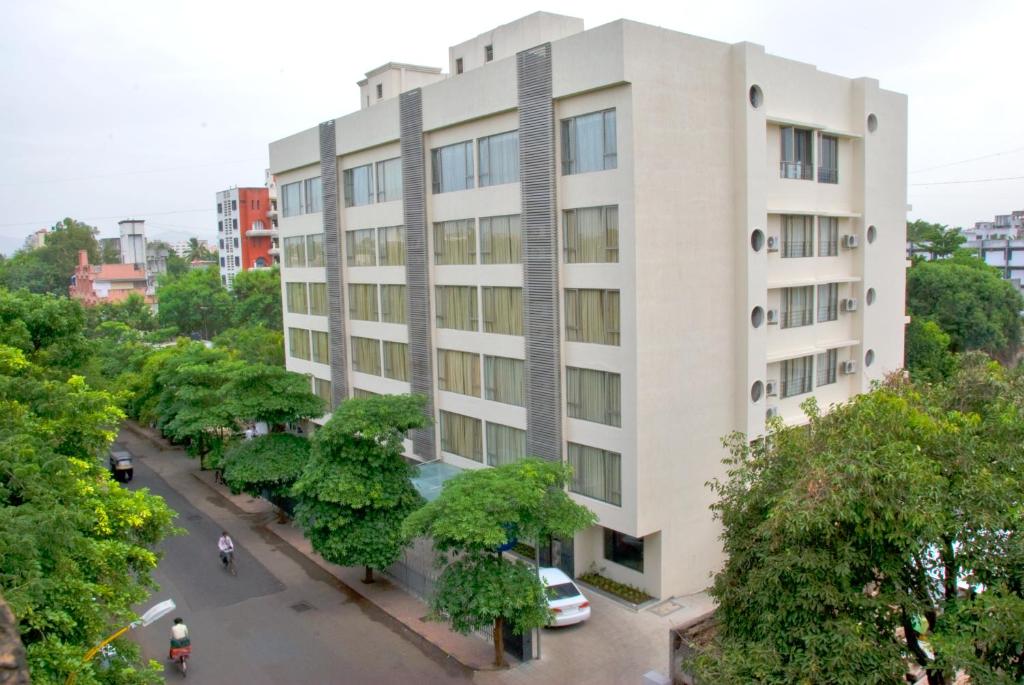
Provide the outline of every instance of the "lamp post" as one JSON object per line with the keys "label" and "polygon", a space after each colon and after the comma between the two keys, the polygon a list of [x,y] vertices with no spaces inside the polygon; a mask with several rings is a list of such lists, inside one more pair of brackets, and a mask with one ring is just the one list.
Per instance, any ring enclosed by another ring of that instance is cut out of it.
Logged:
{"label": "lamp post", "polygon": [[[102,648],[128,631],[140,627],[146,627],[172,611],[176,608],[176,604],[171,598],[153,606],[142,615],[139,620],[131,623],[111,635],[89,651],[83,659],[82,665],[87,664]],[[64,685],[72,685],[76,680],[79,668],[69,674]]]}

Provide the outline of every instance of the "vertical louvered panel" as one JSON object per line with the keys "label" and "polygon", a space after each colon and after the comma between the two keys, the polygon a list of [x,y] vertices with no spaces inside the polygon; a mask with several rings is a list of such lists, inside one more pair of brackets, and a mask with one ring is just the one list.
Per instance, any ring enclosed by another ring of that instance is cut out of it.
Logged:
{"label": "vertical louvered panel", "polygon": [[426,215],[425,174],[425,155],[422,122],[422,106],[421,91],[417,89],[400,94],[400,142],[403,183],[403,202],[406,248],[406,287],[411,391],[427,396],[426,414],[431,418],[431,427],[412,431],[413,453],[425,459],[433,459],[437,456],[433,423],[434,411],[434,397],[432,359],[432,339]]}
{"label": "vertical louvered panel", "polygon": [[328,299],[329,305],[328,318],[330,346],[332,404],[335,408],[348,397],[346,339],[344,310],[344,299],[341,266],[340,231],[338,209],[337,157],[335,124],[332,120],[320,124],[319,129],[322,199],[322,216]]}
{"label": "vertical louvered panel", "polygon": [[550,43],[517,53],[521,202],[521,216],[524,281],[523,301],[524,311],[527,430],[527,454],[555,462],[561,460],[562,424],[558,257],[555,197],[555,150],[551,52]]}

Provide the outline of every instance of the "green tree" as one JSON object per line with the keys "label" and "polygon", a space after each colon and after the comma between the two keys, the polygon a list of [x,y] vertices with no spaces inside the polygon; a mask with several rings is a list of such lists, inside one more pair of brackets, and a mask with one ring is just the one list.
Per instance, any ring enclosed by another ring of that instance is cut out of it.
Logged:
{"label": "green tree", "polygon": [[234,320],[236,326],[257,325],[276,330],[282,330],[282,297],[279,267],[275,266],[271,269],[243,271],[234,277],[232,292],[237,301],[235,309]]}
{"label": "green tree", "polygon": [[261,326],[250,325],[228,329],[213,339],[214,345],[218,347],[228,349],[238,358],[256,364],[263,364],[283,367],[285,363],[283,335],[282,331],[265,328]]}
{"label": "green tree", "polygon": [[161,326],[173,326],[183,335],[210,339],[231,326],[235,308],[235,299],[222,287],[217,268],[210,268],[190,270],[179,276],[165,275],[159,279],[157,294],[159,302],[158,319]]}
{"label": "green tree", "polygon": [[224,409],[238,420],[249,422],[266,422],[271,432],[281,432],[286,424],[324,415],[325,409],[324,401],[312,393],[309,377],[276,366],[234,362],[232,366],[232,372],[223,389]]}
{"label": "green tree", "polygon": [[302,472],[310,457],[310,440],[287,433],[272,433],[232,443],[226,450],[224,456],[224,478],[233,492],[243,492],[258,497],[265,497],[279,506],[289,495],[291,488]]}
{"label": "green tree", "polygon": [[329,421],[312,436],[312,456],[291,492],[296,499],[296,519],[316,551],[329,561],[344,565],[364,565],[366,582],[373,582],[372,568],[385,568],[396,560],[405,542],[401,532],[402,522],[409,513],[422,504],[422,499],[411,484],[412,468],[403,457],[403,440],[409,430],[424,426],[427,421],[423,412],[426,398],[416,395],[389,395],[377,397],[349,399],[336,409]]}
{"label": "green tree", "polygon": [[121,259],[120,248],[117,242],[111,240],[100,242],[100,263],[105,264],[117,264],[121,263]]}
{"label": "green tree", "polygon": [[536,540],[552,535],[568,538],[596,521],[594,514],[569,498],[564,489],[571,476],[571,469],[564,464],[528,459],[494,468],[468,471],[447,482],[438,498],[410,515],[402,528],[408,537],[422,535],[432,538],[441,563],[452,551],[458,556],[444,567],[431,602],[435,614],[446,616],[455,630],[466,633],[492,625],[494,634],[495,665],[504,667],[503,628],[506,623],[516,633],[545,625],[549,619],[546,594],[535,570],[519,562],[506,562],[497,550],[514,538]]}
{"label": "green tree", "polygon": [[207,261],[213,257],[205,244],[199,242],[199,238],[193,237],[188,240],[188,248],[184,258],[187,262],[200,261]]}
{"label": "green tree", "polygon": [[131,292],[125,299],[115,302],[102,302],[86,309],[86,313],[88,318],[87,327],[91,329],[105,322],[119,322],[124,323],[134,330],[148,332],[156,329],[157,321],[150,306],[138,292]]}
{"label": "green tree", "polygon": [[920,382],[935,382],[946,378],[954,371],[956,364],[956,357],[950,350],[950,336],[943,332],[940,326],[933,321],[914,317],[906,329],[905,346],[905,365],[913,380]]}
{"label": "green tree", "polygon": [[167,242],[158,240],[147,242],[147,250],[152,250],[162,252],[166,254],[166,274],[173,278],[181,276],[189,270],[189,263],[175,252]]}
{"label": "green tree", "polygon": [[11,259],[6,261],[0,271],[0,284],[12,290],[24,289],[36,293],[48,293],[56,295],[67,295],[69,283],[77,265],[79,250],[86,250],[91,264],[99,264],[99,245],[95,237],[98,232],[96,228],[70,218],[66,218],[54,226],[47,236],[45,245],[39,249],[18,251]]}
{"label": "green tree", "polygon": [[930,255],[932,259],[939,259],[953,256],[962,246],[966,239],[957,228],[950,228],[945,225],[918,220],[907,223],[907,239],[912,245],[915,252],[924,252]]}
{"label": "green tree", "polygon": [[84,333],[85,317],[82,306],[76,301],[48,294],[35,294],[24,291],[11,293],[0,288],[0,343],[14,347],[26,353],[32,362],[38,364],[41,372],[55,371],[59,375],[81,369],[89,357],[91,350]]}

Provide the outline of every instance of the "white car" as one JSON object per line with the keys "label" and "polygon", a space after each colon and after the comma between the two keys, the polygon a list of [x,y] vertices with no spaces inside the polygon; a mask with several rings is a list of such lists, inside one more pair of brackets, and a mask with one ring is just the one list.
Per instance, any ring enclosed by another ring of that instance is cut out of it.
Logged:
{"label": "white car", "polygon": [[559,569],[541,567],[540,576],[545,585],[548,598],[548,604],[551,615],[549,626],[562,626],[575,624],[589,619],[591,611],[589,602],[569,576]]}

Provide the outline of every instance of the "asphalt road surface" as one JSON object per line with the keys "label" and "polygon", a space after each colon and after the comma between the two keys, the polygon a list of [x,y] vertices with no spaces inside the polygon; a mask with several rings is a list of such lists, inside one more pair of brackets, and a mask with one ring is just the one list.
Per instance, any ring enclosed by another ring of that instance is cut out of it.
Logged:
{"label": "asphalt road surface", "polygon": [[[437,654],[378,610],[346,590],[337,580],[262,528],[267,515],[245,515],[194,478],[190,473],[196,464],[175,452],[162,452],[147,441],[125,431],[118,443],[135,455],[135,477],[128,487],[145,488],[165,498],[169,506],[179,514],[176,524],[188,533],[162,542],[163,557],[154,576],[161,587],[141,610],[170,596],[179,605],[175,612],[150,626],[133,632],[146,657],[165,663],[165,679],[172,684],[183,678],[166,658],[172,617],[181,616],[189,627],[194,648],[186,680],[191,683],[262,685],[413,683],[417,685],[471,682],[471,674],[458,664]],[[216,543],[222,529],[228,531],[236,543],[237,577],[221,569]]]}

